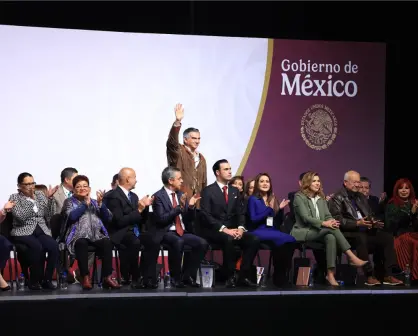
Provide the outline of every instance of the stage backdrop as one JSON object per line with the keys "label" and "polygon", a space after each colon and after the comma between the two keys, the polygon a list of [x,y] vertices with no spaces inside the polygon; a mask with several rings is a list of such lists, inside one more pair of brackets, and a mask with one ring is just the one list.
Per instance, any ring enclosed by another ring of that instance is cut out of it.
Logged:
{"label": "stage backdrop", "polygon": [[345,170],[355,169],[372,179],[374,192],[380,192],[383,184],[385,46],[381,44],[278,40],[243,38],[143,34],[8,26],[0,26],[1,59],[0,76],[3,160],[0,170],[0,207],[16,189],[16,179],[19,173],[27,171],[33,174],[37,183],[58,185],[60,170],[69,166],[90,177],[93,192],[98,189],[109,189],[112,176],[123,166],[133,167],[137,171],[138,181],[136,191],[140,196],[154,192],[161,187],[160,173],[166,165],[165,146],[169,130],[174,120],[173,107],[182,102],[186,110],[182,128],[193,126],[201,130],[201,150],[209,164],[209,183],[215,181],[210,167],[217,159],[226,158],[231,162],[234,173],[243,173],[248,178],[262,171],[272,174],[276,194],[280,197],[295,189],[299,172],[314,169],[322,175],[327,193],[340,186]]}

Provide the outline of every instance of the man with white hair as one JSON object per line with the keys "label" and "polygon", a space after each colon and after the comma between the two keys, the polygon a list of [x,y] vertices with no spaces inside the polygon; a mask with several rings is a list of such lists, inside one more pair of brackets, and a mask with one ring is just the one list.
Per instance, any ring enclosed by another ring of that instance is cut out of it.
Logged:
{"label": "man with white hair", "polygon": [[[355,171],[351,170],[345,173],[344,178],[343,187],[335,193],[328,203],[330,211],[334,219],[340,222],[340,229],[348,240],[352,242],[357,252],[357,256],[363,260],[368,260],[369,252],[377,253],[382,257],[384,265],[384,274],[383,283],[386,285],[399,285],[404,283],[393,276],[393,268],[397,268],[397,261],[394,249],[394,243],[392,234],[381,230],[384,224],[373,219],[373,214],[365,196],[359,190],[361,183],[360,178],[360,174]],[[373,266],[368,262],[363,268],[365,274],[367,279],[365,284],[369,286],[381,285],[381,282],[375,277]]]}
{"label": "man with white hair", "polygon": [[183,144],[179,144],[179,134],[181,126],[181,122],[184,116],[184,109],[181,104],[177,104],[174,110],[176,119],[170,131],[166,146],[167,161],[169,166],[178,168],[180,171],[184,182],[183,183],[182,191],[186,193],[188,197],[200,194],[201,190],[207,186],[207,170],[206,161],[204,157],[197,149],[200,143],[200,133],[198,129],[194,128],[187,128],[183,133]]}

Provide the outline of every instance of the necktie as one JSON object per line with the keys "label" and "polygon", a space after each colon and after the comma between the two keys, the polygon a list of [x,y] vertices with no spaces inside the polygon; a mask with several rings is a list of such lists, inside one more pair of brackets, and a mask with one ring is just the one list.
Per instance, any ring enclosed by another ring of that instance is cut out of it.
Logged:
{"label": "necktie", "polygon": [[[133,231],[136,237],[139,237],[140,236],[140,232],[137,224],[135,224],[133,228]],[[130,203],[132,203],[131,200],[131,192],[128,192],[127,196]]]}
{"label": "necktie", "polygon": [[[179,236],[181,236],[184,234],[184,230],[181,224],[180,216],[178,214],[175,219],[175,225],[176,231]],[[172,198],[173,208],[177,207],[178,204],[177,203],[176,195],[173,191],[172,196]]]}
{"label": "necktie", "polygon": [[223,192],[226,204],[228,204],[228,197],[227,188],[229,187],[225,186],[221,189],[223,189]]}

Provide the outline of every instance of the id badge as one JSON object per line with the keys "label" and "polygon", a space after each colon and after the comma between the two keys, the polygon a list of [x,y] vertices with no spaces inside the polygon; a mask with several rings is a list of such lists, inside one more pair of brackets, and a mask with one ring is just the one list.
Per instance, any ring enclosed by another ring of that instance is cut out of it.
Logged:
{"label": "id badge", "polygon": [[273,217],[267,217],[267,220],[266,225],[270,227],[274,226],[273,225]]}

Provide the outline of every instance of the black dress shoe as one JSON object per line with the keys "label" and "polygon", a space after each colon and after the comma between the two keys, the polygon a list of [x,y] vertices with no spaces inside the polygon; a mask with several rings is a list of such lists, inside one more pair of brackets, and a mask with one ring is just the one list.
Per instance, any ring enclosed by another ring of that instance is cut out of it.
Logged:
{"label": "black dress shoe", "polygon": [[145,288],[142,282],[138,281],[132,281],[130,284],[131,289],[138,290],[143,289]]}
{"label": "black dress shoe", "polygon": [[235,277],[230,277],[226,282],[226,287],[229,288],[235,288],[236,286]]}
{"label": "black dress shoe", "polygon": [[38,282],[36,283],[32,283],[28,284],[28,288],[31,290],[41,290],[42,288],[42,287]]}
{"label": "black dress shoe", "polygon": [[12,289],[11,288],[8,284],[8,286],[1,288],[0,289],[2,292],[8,291]]}
{"label": "black dress shoe", "polygon": [[158,283],[156,281],[150,280],[146,283],[146,288],[151,289],[157,289],[158,287]]}
{"label": "black dress shoe", "polygon": [[128,279],[122,277],[121,281],[121,285],[130,285],[133,281],[132,282]]}
{"label": "black dress shoe", "polygon": [[42,282],[42,288],[45,289],[50,290],[54,290],[58,288],[51,282],[53,281],[47,280]]}
{"label": "black dress shoe", "polygon": [[193,287],[196,288],[200,288],[201,286],[200,284],[196,283],[196,282],[192,277],[188,277],[183,279],[183,283],[187,286]]}
{"label": "black dress shoe", "polygon": [[238,284],[239,286],[255,288],[257,287],[257,285],[247,278],[241,278],[240,280],[239,278]]}
{"label": "black dress shoe", "polygon": [[174,281],[173,285],[174,285],[175,288],[184,288],[186,287],[183,281]]}

